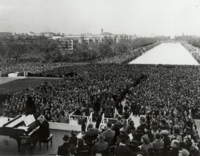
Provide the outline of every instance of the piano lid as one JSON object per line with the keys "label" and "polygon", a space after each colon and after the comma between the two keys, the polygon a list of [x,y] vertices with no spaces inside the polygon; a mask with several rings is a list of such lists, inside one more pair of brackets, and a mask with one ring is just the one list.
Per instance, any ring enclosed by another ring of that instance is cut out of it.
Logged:
{"label": "piano lid", "polygon": [[22,115],[21,117],[16,120],[15,120],[12,122],[6,125],[5,127],[13,127],[20,123],[24,121],[25,117],[25,115]]}
{"label": "piano lid", "polygon": [[2,117],[0,117],[0,127],[3,127],[4,124],[8,122],[8,119],[12,120],[12,118]]}

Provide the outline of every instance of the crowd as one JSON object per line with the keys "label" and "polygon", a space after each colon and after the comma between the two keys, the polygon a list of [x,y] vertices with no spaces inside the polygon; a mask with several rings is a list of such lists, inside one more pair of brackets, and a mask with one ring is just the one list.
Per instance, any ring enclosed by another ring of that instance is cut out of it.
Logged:
{"label": "crowd", "polygon": [[[151,65],[128,65],[106,64],[87,64],[89,65],[75,66],[67,66],[53,69],[45,72],[48,75],[65,77],[65,79],[42,83],[34,88],[28,88],[21,92],[10,95],[6,99],[2,104],[1,111],[1,115],[13,117],[23,112],[25,107],[24,104],[27,99],[27,95],[33,97],[36,105],[38,114],[44,114],[49,121],[58,122],[62,122],[62,119],[66,117],[66,115],[78,109],[83,109],[82,107],[91,108],[97,116],[99,111],[105,111],[109,108],[117,108],[120,114],[122,111],[122,106],[121,102],[127,94],[127,103],[125,107],[126,108],[130,107],[135,112],[144,114],[147,110],[153,110],[155,114],[159,113],[164,114],[170,114],[170,112],[177,112],[178,116],[181,116],[185,114],[190,114],[195,118],[199,118],[199,99],[200,101],[199,92],[200,88],[199,79],[199,66],[174,66],[170,65],[166,66],[158,65],[159,66]],[[65,76],[70,70],[77,74],[69,77]],[[107,116],[111,116],[114,114],[110,110]]]}
{"label": "crowd", "polygon": [[[20,92],[10,95],[1,103],[0,112],[0,116],[14,117],[25,112],[25,104],[28,97],[32,97],[36,107],[36,117],[43,114],[48,121],[65,123],[69,123],[69,114],[73,112],[78,115],[88,115],[92,110],[97,121],[99,112],[104,112],[107,117],[113,117],[114,109],[117,109],[124,119],[128,119],[131,113],[134,115],[146,114],[146,119],[142,118],[140,119],[141,126],[136,128],[133,121],[128,122],[119,118],[117,122],[112,126],[108,123],[107,128],[115,131],[114,140],[114,145],[117,145],[113,152],[118,156],[121,146],[126,146],[125,151],[133,154],[136,147],[141,145],[141,148],[137,148],[139,154],[146,155],[153,153],[157,146],[157,142],[165,142],[158,145],[163,145],[165,154],[172,152],[170,149],[176,147],[185,154],[190,153],[196,156],[197,147],[194,142],[199,142],[198,137],[197,128],[192,119],[200,119],[200,112],[199,107],[200,99],[199,95],[200,91],[200,86],[199,79],[200,75],[198,66],[185,66],[163,65],[129,65],[107,64],[86,64],[82,65],[67,65],[63,67],[55,67],[51,66],[48,70],[33,68],[34,74],[43,76],[48,75],[63,77],[65,78],[49,82],[45,82],[33,88],[28,88]],[[100,142],[105,140],[105,136],[96,134],[95,139],[98,136]],[[125,107],[120,103],[126,98]],[[83,137],[82,145],[87,139]],[[126,136],[131,134],[133,139]],[[90,129],[95,128],[89,125]],[[90,152],[93,146],[90,146]]]}
{"label": "crowd", "polygon": [[193,45],[186,43],[182,43],[182,44],[192,55],[196,60],[199,64],[200,62],[200,52],[199,54],[200,50],[198,47],[194,47]]}
{"label": "crowd", "polygon": [[146,113],[146,117],[140,117],[140,125],[136,128],[133,120],[128,120],[128,122],[122,118],[118,117],[116,123],[113,124],[109,122],[107,123],[106,127],[101,130],[94,127],[92,123],[90,123],[86,132],[78,136],[76,132],[72,131],[71,136],[65,135],[63,138],[64,144],[58,147],[57,155],[61,155],[68,155],[67,154],[79,156],[80,155],[102,155],[111,154],[115,156],[168,156],[199,156],[200,153],[199,148],[199,138],[194,120],[190,116],[188,120],[184,121],[184,117],[182,118],[178,118],[175,113],[170,114],[174,117],[170,118],[167,116],[159,116],[160,120],[157,119],[155,115],[151,110]]}

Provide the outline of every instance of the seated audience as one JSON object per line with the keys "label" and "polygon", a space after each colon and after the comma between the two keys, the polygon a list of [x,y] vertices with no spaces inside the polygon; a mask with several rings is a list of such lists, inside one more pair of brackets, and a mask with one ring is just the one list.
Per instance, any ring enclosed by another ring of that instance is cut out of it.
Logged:
{"label": "seated audience", "polygon": [[108,143],[104,141],[105,137],[102,135],[98,135],[97,139],[98,137],[98,142],[94,144],[94,145],[91,150],[92,152],[93,153],[97,153],[95,152],[100,151],[108,148]]}
{"label": "seated audience", "polygon": [[143,153],[140,147],[138,147],[139,145],[137,141],[135,140],[133,140],[129,143],[129,147],[132,152],[133,152],[133,156],[135,156],[139,154],[142,154],[143,156]]}
{"label": "seated audience", "polygon": [[160,148],[164,148],[164,143],[161,139],[161,134],[159,133],[156,134],[156,139],[153,143],[153,148],[156,149]]}
{"label": "seated audience", "polygon": [[114,149],[113,155],[116,156],[128,156],[133,154],[133,153],[127,145],[126,145],[129,138],[125,137],[127,136],[121,135],[119,137],[120,141],[119,139],[119,146]]}
{"label": "seated audience", "polygon": [[88,130],[86,132],[83,136],[84,137],[82,137],[85,142],[85,143],[89,145],[90,143],[90,145],[95,143],[93,141],[97,139],[97,137],[100,132],[98,129],[93,127],[93,123],[90,123],[88,126]]}
{"label": "seated audience", "polygon": [[107,124],[107,128],[106,131],[105,131],[101,134],[106,138],[104,139],[113,138],[115,135],[115,131],[110,129],[112,128],[112,123],[108,122]]}
{"label": "seated audience", "polygon": [[148,156],[148,150],[153,148],[153,147],[152,143],[150,143],[148,138],[146,137],[148,136],[142,136],[141,141],[144,143],[141,145],[141,149],[144,154],[144,156]]}

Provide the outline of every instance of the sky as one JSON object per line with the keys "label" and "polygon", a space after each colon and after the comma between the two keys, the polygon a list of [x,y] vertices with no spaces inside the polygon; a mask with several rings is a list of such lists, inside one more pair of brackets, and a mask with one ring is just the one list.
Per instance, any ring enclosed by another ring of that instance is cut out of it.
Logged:
{"label": "sky", "polygon": [[36,33],[43,32],[50,32],[70,34],[79,34],[88,33],[99,34],[102,28],[105,32],[109,32],[115,34],[123,34],[143,36],[149,36],[153,34],[157,36],[163,35],[168,36],[181,35],[183,34],[200,36],[200,0],[0,0],[0,32],[26,33],[31,31]]}

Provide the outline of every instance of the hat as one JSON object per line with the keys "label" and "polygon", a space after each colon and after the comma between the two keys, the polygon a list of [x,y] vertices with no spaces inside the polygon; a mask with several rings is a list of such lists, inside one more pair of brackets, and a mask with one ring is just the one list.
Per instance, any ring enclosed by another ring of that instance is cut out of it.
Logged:
{"label": "hat", "polygon": [[163,130],[159,133],[162,134],[169,134],[169,131],[167,130]]}
{"label": "hat", "polygon": [[182,156],[189,156],[190,153],[185,149],[182,149],[180,152]]}
{"label": "hat", "polygon": [[64,141],[68,141],[70,139],[68,135],[64,135],[64,137],[62,138]]}

